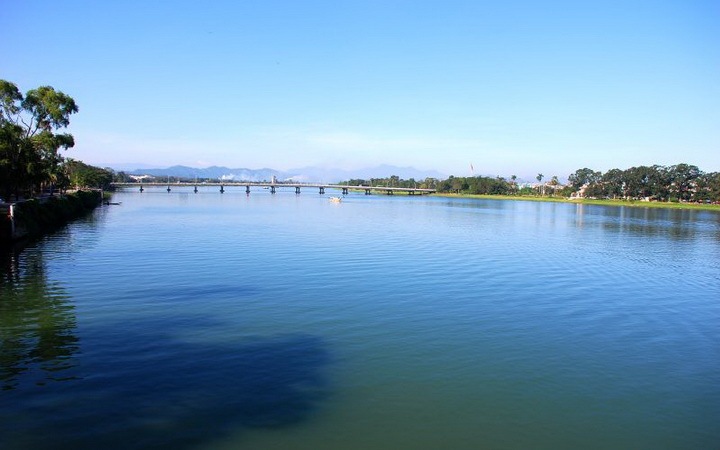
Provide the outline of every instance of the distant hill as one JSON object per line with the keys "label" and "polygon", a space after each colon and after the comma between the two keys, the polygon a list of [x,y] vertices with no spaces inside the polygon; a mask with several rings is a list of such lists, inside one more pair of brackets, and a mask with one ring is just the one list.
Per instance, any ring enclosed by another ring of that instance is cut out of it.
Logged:
{"label": "distant hill", "polygon": [[135,175],[170,176],[192,178],[196,177],[201,178],[212,178],[234,180],[257,181],[268,180],[274,175],[280,178],[282,172],[267,168],[254,170],[253,169],[241,168],[233,169],[225,167],[213,166],[205,168],[196,168],[179,165],[166,168],[148,168],[126,171],[127,174]]}
{"label": "distant hill", "polygon": [[314,167],[308,167],[283,171],[266,168],[259,169],[233,168],[214,166],[203,168],[194,168],[186,166],[178,165],[166,168],[149,168],[126,171],[129,175],[137,175],[170,176],[192,178],[211,178],[241,181],[258,181],[269,180],[274,176],[281,180],[286,180],[290,179],[302,182],[325,182],[330,183],[359,178],[363,179],[387,177],[395,175],[403,179],[414,178],[418,181],[429,177],[442,179],[447,177],[439,172],[432,170],[420,170],[410,167],[400,167],[388,165],[383,165],[371,168],[352,170],[329,169]]}

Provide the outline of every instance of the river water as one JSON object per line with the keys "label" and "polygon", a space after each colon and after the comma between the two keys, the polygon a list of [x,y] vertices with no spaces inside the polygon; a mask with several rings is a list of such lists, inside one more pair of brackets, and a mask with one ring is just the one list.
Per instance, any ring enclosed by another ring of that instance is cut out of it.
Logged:
{"label": "river water", "polygon": [[7,449],[429,449],[716,449],[720,444],[720,213],[586,205],[351,194],[337,205],[315,191],[269,193],[264,190],[219,193],[209,188],[198,193],[156,190],[117,192],[112,204],[17,253],[3,256],[0,283],[0,448]]}

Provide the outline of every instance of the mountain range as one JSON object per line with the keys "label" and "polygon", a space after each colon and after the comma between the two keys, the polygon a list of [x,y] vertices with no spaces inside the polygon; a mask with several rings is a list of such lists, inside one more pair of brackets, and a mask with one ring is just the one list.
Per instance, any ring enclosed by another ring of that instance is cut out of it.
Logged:
{"label": "mountain range", "polygon": [[448,177],[435,170],[419,170],[412,167],[401,167],[389,165],[382,165],[370,168],[353,170],[333,169],[314,167],[306,167],[284,171],[267,168],[258,169],[238,168],[232,168],[217,166],[213,166],[205,168],[196,168],[179,165],[166,168],[148,168],[125,171],[128,175],[136,175],[169,176],[191,178],[207,178],[242,181],[258,181],[269,180],[274,176],[281,180],[292,180],[300,182],[325,182],[330,183],[353,179],[387,178],[394,174],[402,179],[411,179],[422,180],[428,177],[442,179]]}

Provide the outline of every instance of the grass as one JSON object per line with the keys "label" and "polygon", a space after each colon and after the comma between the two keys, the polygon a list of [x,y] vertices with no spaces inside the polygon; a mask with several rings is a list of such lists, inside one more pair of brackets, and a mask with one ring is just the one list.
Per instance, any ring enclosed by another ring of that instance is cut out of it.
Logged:
{"label": "grass", "polygon": [[661,202],[631,201],[633,200],[602,200],[580,199],[570,199],[562,197],[515,196],[503,195],[486,195],[464,194],[431,194],[432,196],[443,197],[500,200],[528,201],[587,204],[610,206],[619,206],[649,208],[684,209],[703,210],[716,211],[720,212],[720,205],[689,203]]}

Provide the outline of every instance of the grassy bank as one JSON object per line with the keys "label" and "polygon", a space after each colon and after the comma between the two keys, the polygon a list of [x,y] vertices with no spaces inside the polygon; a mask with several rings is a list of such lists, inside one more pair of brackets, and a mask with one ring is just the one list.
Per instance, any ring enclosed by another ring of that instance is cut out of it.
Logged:
{"label": "grassy bank", "polygon": [[701,204],[691,203],[659,202],[616,200],[571,199],[556,197],[516,196],[494,195],[453,194],[452,194],[441,193],[443,194],[432,194],[432,196],[440,197],[461,198],[487,199],[492,200],[505,200],[524,201],[570,203],[581,204],[589,204],[609,206],[619,206],[649,208],[687,209],[717,211],[720,212],[720,205]]}

